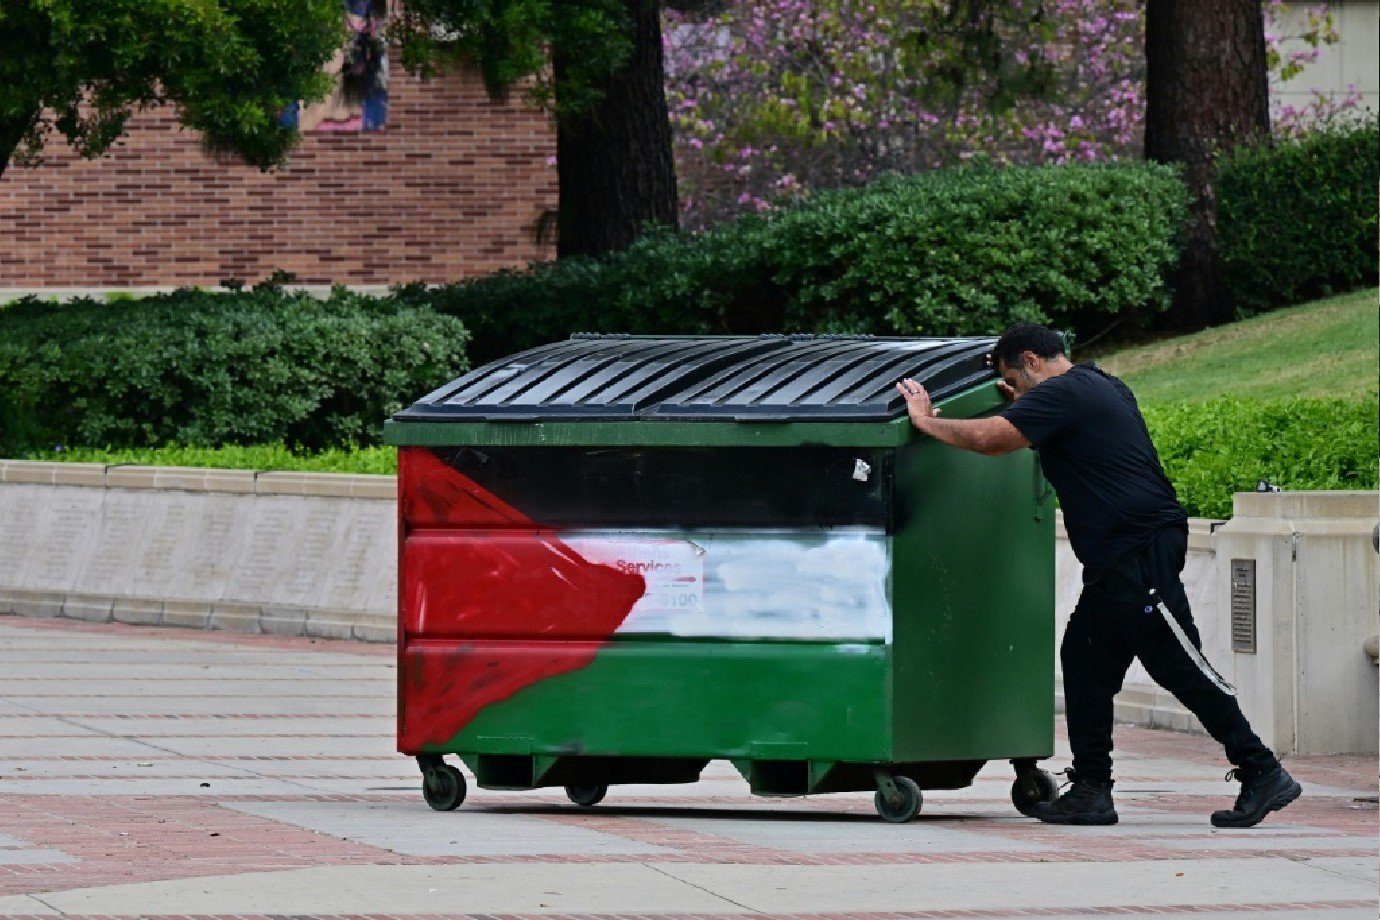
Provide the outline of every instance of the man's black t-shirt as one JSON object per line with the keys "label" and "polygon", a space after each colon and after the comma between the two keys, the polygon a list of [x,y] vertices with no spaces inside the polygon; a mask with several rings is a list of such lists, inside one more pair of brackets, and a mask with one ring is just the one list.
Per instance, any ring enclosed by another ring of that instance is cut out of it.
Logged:
{"label": "man's black t-shirt", "polygon": [[1084,582],[1094,581],[1119,560],[1141,549],[1156,531],[1167,526],[1185,527],[1188,520],[1162,467],[1132,392],[1120,381],[1091,363],[1080,363],[1064,373],[1043,381],[1000,413],[1038,450],[1045,476],[1058,494],[1071,547],[1084,567]]}

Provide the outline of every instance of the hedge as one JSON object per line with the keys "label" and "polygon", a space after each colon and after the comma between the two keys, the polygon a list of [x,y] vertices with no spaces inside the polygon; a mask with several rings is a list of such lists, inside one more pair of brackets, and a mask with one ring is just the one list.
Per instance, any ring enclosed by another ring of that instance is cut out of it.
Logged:
{"label": "hedge", "polygon": [[1200,403],[1173,403],[1142,410],[1166,471],[1177,490],[1179,499],[1191,515],[1224,519],[1232,515],[1232,492],[1252,490],[1262,478],[1288,491],[1377,489],[1376,447],[1380,432],[1376,401],[1302,397],[1262,402],[1230,396]]}
{"label": "hedge", "polygon": [[1377,283],[1377,186],[1380,182],[1380,120],[1373,114],[1365,121],[1325,126],[1299,139],[1253,148],[1238,149],[1219,163],[1219,245],[1229,284],[1235,296],[1239,314],[1245,315]]}
{"label": "hedge", "polygon": [[1143,310],[1147,315],[1169,304],[1164,276],[1177,260],[1176,236],[1185,215],[1186,194],[1175,171],[1163,166],[1142,164],[941,171],[918,180],[886,180],[859,192],[835,192],[820,197],[810,208],[782,214],[770,239],[775,282],[794,292],[787,325],[808,329],[923,335],[998,333],[1016,319],[1043,322],[1086,332],[1106,325],[1108,319]]}
{"label": "hedge", "polygon": [[358,447],[329,448],[317,451],[290,448],[280,443],[257,445],[234,445],[219,447],[199,447],[175,445],[143,448],[103,448],[81,447],[30,451],[19,459],[53,462],[94,463],[105,465],[125,464],[147,466],[184,467],[264,471],[292,471],[384,475],[394,475],[397,471],[397,448],[384,445]]}
{"label": "hedge", "polygon": [[[1377,489],[1377,406],[1374,400],[1303,398],[1266,402],[1227,397],[1203,403],[1176,403],[1147,407],[1143,411],[1168,475],[1175,484],[1181,502],[1192,516],[1225,519],[1232,515],[1232,492],[1253,490],[1257,480],[1263,478],[1288,490]],[[272,445],[215,449],[172,447],[153,449],[35,451],[27,458],[86,462],[361,473],[395,473],[397,456],[391,447],[375,447],[307,453]]]}
{"label": "hedge", "polygon": [[30,298],[0,309],[0,453],[13,456],[21,450],[58,445],[119,446],[250,444],[277,441],[309,448],[377,442],[384,417],[464,369],[467,334],[459,321],[388,299],[374,299],[336,289],[326,301],[265,285],[244,293],[215,293],[185,290],[140,300],[43,302]]}
{"label": "hedge", "polygon": [[1177,259],[1176,235],[1186,212],[1187,194],[1174,169],[1154,163],[1020,168],[971,167],[885,180],[865,188],[829,192],[770,216],[749,216],[698,234],[652,232],[623,252],[601,259],[571,258],[439,288],[403,287],[396,296],[460,318],[473,335],[471,356],[479,363],[578,331],[680,334],[780,332],[842,332],[914,335],[993,334],[1019,318],[1049,322],[1085,333],[1103,328],[1117,317],[1148,315],[1168,304],[1165,277]]}

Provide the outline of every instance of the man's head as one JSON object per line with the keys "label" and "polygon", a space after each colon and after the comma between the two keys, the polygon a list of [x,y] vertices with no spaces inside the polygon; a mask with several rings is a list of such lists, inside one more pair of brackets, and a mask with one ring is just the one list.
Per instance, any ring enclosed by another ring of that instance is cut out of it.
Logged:
{"label": "man's head", "polygon": [[992,365],[1016,398],[1023,395],[1040,383],[1069,369],[1071,365],[1066,356],[1062,338],[1050,329],[1034,323],[1020,322],[1009,327],[998,340],[991,353]]}

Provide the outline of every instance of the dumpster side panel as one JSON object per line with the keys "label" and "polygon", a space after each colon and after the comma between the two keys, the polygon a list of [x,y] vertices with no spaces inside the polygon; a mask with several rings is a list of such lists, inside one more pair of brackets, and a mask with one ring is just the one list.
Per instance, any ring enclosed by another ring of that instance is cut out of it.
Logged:
{"label": "dumpster side panel", "polygon": [[[882,694],[890,653],[887,645],[781,642],[731,642],[637,639],[604,644],[587,665],[526,686],[506,700],[484,707],[451,738],[422,738],[420,749],[437,752],[562,754],[726,758],[751,757],[764,746],[789,744],[798,760],[885,760],[886,713]],[[448,669],[456,658],[474,656],[520,673],[545,666],[556,643],[504,641],[487,642],[429,641],[413,643],[403,666],[411,673]]]}
{"label": "dumpster side panel", "polygon": [[[533,753],[668,757],[747,757],[766,746],[788,744],[800,758],[883,760],[888,748],[885,691],[892,617],[888,592],[890,565],[879,476],[890,469],[878,459],[876,473],[860,479],[856,454],[815,456],[813,483],[790,474],[775,476],[782,489],[768,492],[774,478],[753,467],[706,501],[666,500],[682,527],[673,530],[630,527],[650,496],[669,496],[710,459],[687,452],[649,458],[631,450],[614,457],[544,451],[536,458],[494,451],[480,457],[406,447],[400,452],[401,524],[399,749],[405,752]],[[600,471],[601,496],[546,488],[539,473],[548,469],[559,482],[566,464]],[[777,525],[794,513],[805,526],[725,527],[716,519],[736,493],[755,519]],[[579,530],[552,527],[547,518],[603,520],[603,528]]]}
{"label": "dumpster side panel", "polygon": [[895,760],[1001,759],[1050,756],[1053,751],[1054,648],[1054,504],[1031,450],[993,458],[965,452],[926,438],[918,438],[897,454],[897,528],[894,551],[895,636],[893,681]]}
{"label": "dumpster side panel", "polygon": [[[523,687],[587,665],[607,638],[616,631],[646,588],[644,576],[588,562],[503,500],[439,463],[429,452],[410,449],[400,455],[399,711],[398,742],[400,750],[414,752],[431,740],[447,738],[487,705],[507,699]],[[447,623],[464,621],[468,633],[481,636],[504,633],[550,638],[544,655],[515,658],[477,654],[466,647],[453,656],[417,656],[413,644],[426,636],[433,622]],[[427,529],[427,523],[455,514],[458,507],[471,519],[482,519],[490,531],[502,526],[506,541],[457,540],[451,532]]]}
{"label": "dumpster side panel", "polygon": [[[890,566],[883,532],[851,528],[834,532],[568,532],[488,528],[482,531],[420,530],[404,538],[401,747],[409,751],[445,744],[478,717],[539,683],[616,659],[618,677],[579,684],[583,708],[579,717],[542,718],[543,707],[501,706],[493,718],[509,728],[483,730],[472,739],[518,731],[553,750],[589,749],[622,754],[624,725],[675,712],[668,697],[688,713],[723,711],[717,725],[703,725],[674,744],[698,756],[724,756],[784,736],[809,736],[832,751],[855,751],[864,741],[855,734],[864,723],[881,737],[884,719],[859,720],[856,711],[881,706],[892,617],[887,591]],[[672,719],[679,734],[695,720]],[[753,700],[749,714],[738,712],[744,700]]]}

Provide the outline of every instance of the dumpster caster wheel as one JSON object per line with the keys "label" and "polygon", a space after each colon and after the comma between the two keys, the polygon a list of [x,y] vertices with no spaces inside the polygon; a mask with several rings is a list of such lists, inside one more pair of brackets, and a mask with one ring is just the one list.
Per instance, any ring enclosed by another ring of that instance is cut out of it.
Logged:
{"label": "dumpster caster wheel", "polygon": [[885,820],[892,823],[905,823],[914,818],[920,811],[923,803],[923,796],[916,782],[905,776],[895,776],[891,781],[897,791],[897,799],[889,800],[884,789],[879,789],[873,799],[877,813]]}
{"label": "dumpster caster wheel", "polygon": [[466,780],[460,770],[451,765],[442,763],[427,770],[424,774],[422,789],[425,801],[433,809],[439,811],[452,811],[464,802],[467,790]]}
{"label": "dumpster caster wheel", "polygon": [[591,785],[568,785],[564,787],[568,798],[575,804],[587,807],[596,805],[603,800],[607,793],[609,787],[605,784],[593,784]]}
{"label": "dumpster caster wheel", "polygon": [[1054,802],[1058,795],[1058,784],[1050,773],[1042,769],[1032,769],[1025,771],[1019,771],[1011,790],[1011,800],[1018,812],[1027,817],[1033,817],[1035,813],[1035,806],[1040,803]]}

